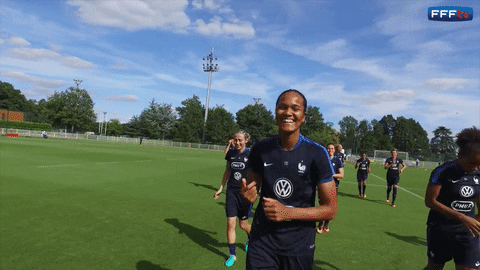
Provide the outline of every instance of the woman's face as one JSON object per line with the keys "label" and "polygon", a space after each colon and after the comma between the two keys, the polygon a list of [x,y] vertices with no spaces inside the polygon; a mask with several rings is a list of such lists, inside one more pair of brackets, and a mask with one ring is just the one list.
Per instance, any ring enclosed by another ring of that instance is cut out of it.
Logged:
{"label": "woman's face", "polygon": [[393,158],[396,158],[398,154],[397,151],[392,151],[391,153]]}
{"label": "woman's face", "polygon": [[332,156],[333,158],[335,151],[335,146],[331,144],[327,146],[327,150],[331,158]]}
{"label": "woman's face", "polygon": [[461,157],[459,157],[459,161],[461,161],[461,165],[463,169],[467,172],[474,172],[479,170],[480,168],[480,154],[473,153],[469,153],[471,154]]}
{"label": "woman's face", "polygon": [[237,133],[236,135],[235,133],[234,143],[237,150],[242,151],[245,149],[247,141],[245,139],[245,135],[241,133]]}
{"label": "woman's face", "polygon": [[276,108],[276,120],[280,131],[285,132],[292,132],[299,131],[302,124],[305,119],[304,103],[304,99],[301,95],[293,91],[285,93],[279,102]]}

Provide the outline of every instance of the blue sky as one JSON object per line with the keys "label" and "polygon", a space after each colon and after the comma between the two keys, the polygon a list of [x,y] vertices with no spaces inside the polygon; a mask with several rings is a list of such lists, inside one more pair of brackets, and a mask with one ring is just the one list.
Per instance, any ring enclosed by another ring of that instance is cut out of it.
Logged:
{"label": "blue sky", "polygon": [[[480,126],[480,35],[480,1],[277,1],[179,0],[97,1],[79,0],[63,1],[31,0],[21,1],[1,0],[0,5],[0,80],[11,83],[28,98],[40,100],[74,85],[74,79],[83,80],[79,87],[88,90],[94,102],[99,119],[107,112],[107,118],[127,122],[131,116],[140,114],[153,98],[157,102],[180,106],[182,101],[196,94],[205,105],[207,89],[208,73],[202,71],[203,59],[213,47],[220,71],[213,74],[210,108],[220,104],[234,114],[258,98],[272,112],[277,95],[285,89],[294,88],[304,92],[310,105],[319,107],[326,121],[334,123],[336,129],[342,117],[350,115],[359,120],[381,119],[384,115],[403,116],[417,120],[431,136],[433,130],[439,126],[450,128],[454,134],[466,127]],[[474,20],[466,22],[440,22],[427,20],[428,7],[449,5],[473,7]]]}

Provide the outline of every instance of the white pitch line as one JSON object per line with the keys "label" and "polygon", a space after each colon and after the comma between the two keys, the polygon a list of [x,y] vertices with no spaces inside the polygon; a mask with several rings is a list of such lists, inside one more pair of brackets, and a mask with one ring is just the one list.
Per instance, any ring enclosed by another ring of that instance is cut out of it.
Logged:
{"label": "white pitch line", "polygon": [[[65,164],[53,165],[49,165],[37,166],[37,168],[46,168],[65,167],[69,167],[83,165],[89,165],[92,163],[82,163],[78,164]],[[123,163],[119,161],[114,161],[112,162],[98,162],[93,164],[98,165],[103,165],[114,164]],[[148,162],[153,160],[137,160],[135,161],[122,161],[125,162]]]}
{"label": "white pitch line", "polygon": [[[423,200],[425,199],[423,197],[412,192],[400,186],[398,188],[405,191],[406,192],[411,194]],[[384,181],[385,183],[386,181],[386,180],[372,173],[369,173],[372,175]]]}

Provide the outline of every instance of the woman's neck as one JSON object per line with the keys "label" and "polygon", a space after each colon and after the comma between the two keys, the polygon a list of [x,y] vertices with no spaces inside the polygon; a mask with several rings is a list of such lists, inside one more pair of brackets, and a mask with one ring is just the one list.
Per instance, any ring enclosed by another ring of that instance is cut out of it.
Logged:
{"label": "woman's neck", "polygon": [[279,132],[279,134],[282,150],[289,151],[293,150],[296,145],[297,144],[300,137],[300,133],[299,131],[297,132],[289,133],[285,133]]}

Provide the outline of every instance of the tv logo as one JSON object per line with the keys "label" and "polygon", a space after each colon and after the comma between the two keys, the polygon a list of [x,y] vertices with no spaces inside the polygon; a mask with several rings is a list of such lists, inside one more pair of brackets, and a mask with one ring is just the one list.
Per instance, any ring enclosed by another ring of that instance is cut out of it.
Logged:
{"label": "tv logo", "polygon": [[436,21],[468,21],[473,19],[473,9],[469,7],[447,6],[441,6],[437,7],[432,7],[428,8],[428,19]]}

